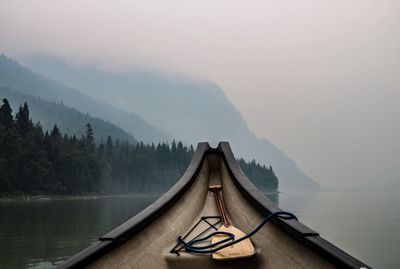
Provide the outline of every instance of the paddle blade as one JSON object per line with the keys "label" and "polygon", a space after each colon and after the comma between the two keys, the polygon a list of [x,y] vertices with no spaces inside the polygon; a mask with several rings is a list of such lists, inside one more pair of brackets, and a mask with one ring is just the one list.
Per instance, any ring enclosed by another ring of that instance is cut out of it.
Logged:
{"label": "paddle blade", "polygon": [[[217,251],[212,254],[212,258],[218,260],[224,260],[241,258],[253,256],[255,254],[255,250],[253,244],[249,238],[240,242]],[[224,232],[228,232],[234,234],[236,240],[237,239],[242,237],[246,235],[234,226],[230,225],[226,228],[223,224],[218,231]],[[226,238],[226,235],[216,235],[211,239],[212,243],[216,243]]]}

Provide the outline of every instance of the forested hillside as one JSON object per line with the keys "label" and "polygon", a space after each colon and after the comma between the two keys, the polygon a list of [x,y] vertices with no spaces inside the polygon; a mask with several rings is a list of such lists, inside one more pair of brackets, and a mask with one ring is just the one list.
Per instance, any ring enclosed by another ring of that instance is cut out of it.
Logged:
{"label": "forested hillside", "polygon": [[125,112],[95,98],[92,98],[73,88],[67,87],[56,81],[47,79],[39,74],[35,73],[2,54],[0,56],[0,86],[9,87],[13,90],[58,103],[62,102],[67,106],[78,110],[83,113],[88,113],[91,115],[113,123],[130,133],[138,140],[148,142],[171,141],[172,137],[165,132],[153,127],[137,114]]}
{"label": "forested hillside", "polygon": [[78,138],[85,134],[85,125],[90,122],[94,131],[97,142],[105,141],[108,136],[124,141],[127,141],[131,143],[136,143],[136,140],[132,136],[122,129],[107,121],[93,117],[88,114],[84,114],[73,108],[67,107],[61,102],[51,102],[41,98],[36,97],[13,90],[9,87],[4,87],[0,86],[0,97],[8,99],[14,111],[18,111],[18,106],[26,101],[29,105],[30,115],[35,123],[39,121],[44,131],[50,131],[56,123],[61,132],[70,135],[76,135]]}
{"label": "forested hillside", "polygon": [[[25,61],[32,68],[52,78],[82,90],[88,95],[100,98],[104,101],[127,111],[139,113],[149,123],[173,134],[175,138],[191,144],[201,141],[208,141],[215,145],[220,141],[230,141],[232,148],[236,155],[248,160],[254,159],[266,165],[272,165],[280,181],[279,186],[281,190],[318,189],[318,184],[302,172],[290,158],[276,146],[266,139],[257,137],[249,128],[239,112],[226,96],[222,88],[210,81],[201,81],[180,77],[169,76],[160,72],[137,70],[130,70],[118,72],[111,72],[92,67],[83,67],[66,64],[58,59],[37,56]],[[260,115],[268,126],[268,118],[277,115]]]}
{"label": "forested hillside", "polygon": [[[83,194],[93,193],[108,194],[133,193],[162,193],[172,186],[183,173],[187,167],[193,154],[193,148],[184,146],[181,142],[174,142],[170,145],[163,143],[147,145],[140,143],[132,144],[126,141],[114,140],[109,136],[105,142],[96,143],[93,129],[90,123],[86,123],[86,130],[84,135],[80,137],[73,135],[62,134],[56,124],[50,132],[44,132],[40,123],[33,124],[27,102],[20,106],[14,118],[9,100],[4,99],[0,111],[0,194],[4,195],[27,194]],[[247,163],[241,160],[242,167],[251,174],[255,184],[261,189],[267,191],[276,191],[278,182],[272,170],[260,165],[255,162]]]}
{"label": "forested hillside", "polygon": [[112,140],[110,136],[104,143],[96,144],[93,130],[90,123],[87,124],[84,136],[80,137],[63,135],[55,125],[50,132],[43,132],[41,124],[34,124],[30,118],[29,108],[26,103],[20,107],[14,118],[8,100],[4,99],[0,111],[0,193],[7,194],[73,194],[96,193],[141,193],[164,192],[182,174],[193,154],[193,149],[185,147],[180,143],[173,143],[170,147],[166,144],[148,145],[141,143],[134,145],[126,141]]}

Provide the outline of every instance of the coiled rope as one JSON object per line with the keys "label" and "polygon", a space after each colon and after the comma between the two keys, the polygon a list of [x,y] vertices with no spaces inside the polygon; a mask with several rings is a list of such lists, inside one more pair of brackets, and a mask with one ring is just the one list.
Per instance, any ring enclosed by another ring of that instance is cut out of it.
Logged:
{"label": "coiled rope", "polygon": [[[282,211],[272,213],[264,218],[262,222],[252,231],[244,236],[240,238],[235,240],[234,234],[227,232],[218,231],[201,238],[199,238],[190,242],[185,242],[179,235],[178,242],[182,244],[187,252],[203,254],[212,253],[235,244],[248,238],[252,236],[260,230],[263,226],[265,224],[274,217],[278,217],[287,220],[294,219],[298,220],[296,216],[290,212]],[[216,235],[224,235],[228,237],[216,243],[210,244],[203,246],[195,246],[195,245],[205,241]]]}

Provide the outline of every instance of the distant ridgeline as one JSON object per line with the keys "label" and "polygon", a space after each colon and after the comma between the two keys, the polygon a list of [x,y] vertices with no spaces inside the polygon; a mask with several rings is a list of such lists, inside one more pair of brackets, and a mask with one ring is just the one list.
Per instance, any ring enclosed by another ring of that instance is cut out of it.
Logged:
{"label": "distant ridgeline", "polygon": [[108,136],[121,141],[127,141],[134,144],[136,141],[133,136],[111,122],[98,118],[93,117],[87,113],[83,113],[73,108],[66,106],[61,102],[48,101],[48,100],[14,90],[7,86],[0,86],[0,97],[8,99],[13,109],[18,109],[18,105],[27,102],[29,105],[30,114],[34,121],[40,121],[40,124],[44,131],[49,130],[49,131],[54,127],[55,123],[61,132],[70,135],[74,134],[78,136],[85,134],[85,126],[89,121],[96,135],[96,142],[99,143],[106,140]]}
{"label": "distant ridgeline", "polygon": [[[50,132],[44,132],[39,122],[35,124],[31,121],[28,104],[24,103],[14,117],[8,99],[3,99],[3,103],[0,109],[0,193],[4,195],[23,194],[86,194],[161,193],[165,191],[174,184],[185,171],[193,154],[193,146],[187,147],[180,142],[172,142],[171,146],[166,143],[146,145],[142,143],[132,144],[126,141],[114,140],[109,135],[105,142],[95,143],[95,137],[90,122],[86,126],[86,131],[80,138],[73,135],[62,135],[56,124]],[[245,172],[262,191],[277,191],[278,181],[271,167],[267,168],[253,161],[248,163],[240,159],[240,164]]]}

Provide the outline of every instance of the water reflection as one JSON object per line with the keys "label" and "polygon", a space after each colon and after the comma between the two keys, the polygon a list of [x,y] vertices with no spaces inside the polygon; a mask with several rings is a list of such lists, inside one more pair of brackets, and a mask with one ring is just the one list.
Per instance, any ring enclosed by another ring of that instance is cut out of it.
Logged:
{"label": "water reflection", "polygon": [[[159,196],[120,196],[92,199],[75,199],[61,200],[0,202],[0,265],[0,269],[19,268],[51,268],[94,242],[97,238],[139,212]],[[400,244],[400,234],[397,229],[400,225],[400,192],[331,192],[271,193],[267,194],[270,199],[280,207],[297,215],[300,221],[321,234],[321,236],[363,261],[377,268],[397,268],[400,263],[400,257],[397,252]]]}
{"label": "water reflection", "polygon": [[0,268],[51,268],[94,242],[97,238],[139,212],[157,198],[157,196],[127,196],[123,197],[110,197],[104,198],[32,201],[12,201],[0,203],[0,237],[2,241],[0,248],[0,257],[1,263]]}

